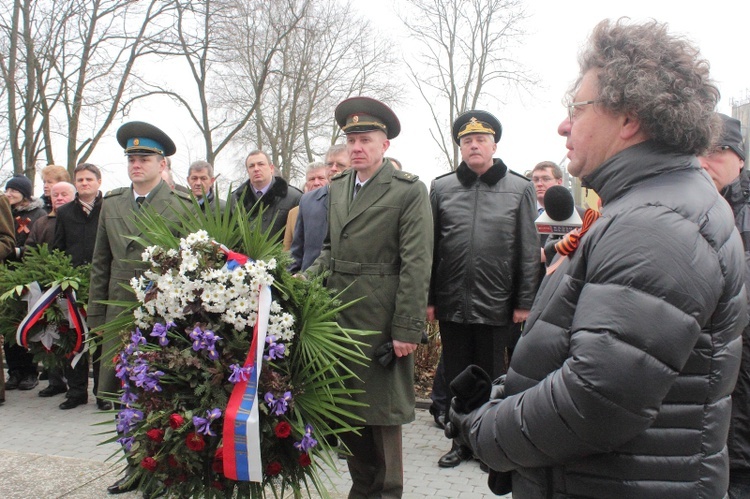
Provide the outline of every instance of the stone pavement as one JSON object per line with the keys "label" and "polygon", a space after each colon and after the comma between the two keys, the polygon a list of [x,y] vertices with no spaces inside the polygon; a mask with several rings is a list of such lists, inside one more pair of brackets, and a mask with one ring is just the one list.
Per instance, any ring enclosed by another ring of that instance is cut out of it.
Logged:
{"label": "stone pavement", "polygon": [[[7,391],[5,404],[0,405],[0,499],[53,498],[97,499],[107,497],[106,487],[115,481],[124,464],[117,462],[121,455],[118,445],[100,443],[113,435],[113,414],[100,413],[96,408],[93,395],[89,396],[90,403],[68,411],[59,410],[57,406],[63,401],[63,395],[47,398],[38,397],[38,391],[48,384],[43,380],[36,389],[29,391]],[[495,498],[486,485],[487,475],[481,471],[476,461],[466,462],[454,469],[439,469],[436,461],[449,448],[449,444],[425,409],[417,409],[417,421],[404,427],[405,499],[414,499],[431,497],[472,499]],[[350,484],[344,460],[337,460],[337,473],[331,472],[330,495],[335,498],[345,498]],[[141,496],[135,492],[112,497],[130,499]]]}

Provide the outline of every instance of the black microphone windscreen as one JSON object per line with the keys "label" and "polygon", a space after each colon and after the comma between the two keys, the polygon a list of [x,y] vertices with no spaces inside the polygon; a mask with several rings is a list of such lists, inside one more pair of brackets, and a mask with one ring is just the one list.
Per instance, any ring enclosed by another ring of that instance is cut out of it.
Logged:
{"label": "black microphone windscreen", "polygon": [[574,200],[571,193],[564,187],[560,185],[556,185],[547,189],[544,196],[544,207],[547,214],[552,220],[561,221],[568,219],[573,215],[574,207]]}

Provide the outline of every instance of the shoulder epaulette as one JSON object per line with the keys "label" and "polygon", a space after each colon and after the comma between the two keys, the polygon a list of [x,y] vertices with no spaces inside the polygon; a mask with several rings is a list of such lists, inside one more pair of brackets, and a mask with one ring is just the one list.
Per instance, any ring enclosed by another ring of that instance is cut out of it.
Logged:
{"label": "shoulder epaulette", "polygon": [[125,192],[130,190],[130,188],[128,187],[120,187],[111,190],[104,194],[103,198],[107,198],[115,196],[120,195]]}
{"label": "shoulder epaulette", "polygon": [[508,172],[517,176],[525,180],[530,182],[531,181],[529,178],[522,174],[508,168]]}
{"label": "shoulder epaulette", "polygon": [[435,178],[434,180],[435,180],[452,175],[453,175],[456,173],[454,169],[453,171],[448,172]]}
{"label": "shoulder epaulette", "polygon": [[173,195],[175,195],[183,199],[183,200],[190,201],[191,199],[191,195],[180,190],[175,189],[171,191]]}
{"label": "shoulder epaulette", "polygon": [[331,181],[338,180],[339,180],[346,177],[352,169],[348,169],[337,174],[330,179]]}
{"label": "shoulder epaulette", "polygon": [[418,180],[419,178],[417,175],[407,172],[399,170],[395,170],[392,176],[400,180],[406,181],[412,183]]}

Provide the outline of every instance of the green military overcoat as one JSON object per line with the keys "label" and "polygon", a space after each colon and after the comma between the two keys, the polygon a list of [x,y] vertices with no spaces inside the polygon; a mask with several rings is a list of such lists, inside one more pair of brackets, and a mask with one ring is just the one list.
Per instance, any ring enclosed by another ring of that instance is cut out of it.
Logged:
{"label": "green military overcoat", "polygon": [[[129,285],[130,279],[139,275],[147,266],[140,262],[144,247],[125,236],[144,236],[134,223],[138,208],[131,186],[111,190],[103,198],[91,268],[87,326],[94,328],[112,320],[123,310],[119,307],[103,305],[100,301],[135,301],[135,295],[128,289],[123,288],[122,284]],[[180,200],[190,203],[190,197],[186,194],[172,189],[162,180],[148,195],[143,206],[149,206],[164,218],[175,221],[177,216],[173,208],[180,208]],[[119,387],[114,374],[111,352],[118,347],[120,341],[117,333],[106,334],[102,341],[102,359],[99,378],[99,391],[109,393],[116,393]]]}
{"label": "green military overcoat", "polygon": [[327,286],[338,291],[346,289],[343,296],[344,302],[364,297],[361,301],[341,312],[338,321],[342,327],[378,331],[377,335],[364,337],[367,344],[363,351],[370,360],[367,366],[349,365],[360,380],[350,380],[348,387],[364,389],[364,393],[355,395],[353,399],[366,403],[369,407],[355,407],[352,412],[364,418],[366,425],[401,425],[414,420],[414,355],[395,359],[391,365],[384,367],[372,359],[375,348],[393,339],[419,344],[424,329],[433,247],[433,225],[430,205],[425,185],[413,174],[397,170],[386,160],[352,200],[356,172],[352,169],[337,176],[330,182],[329,203],[329,231],[320,256],[305,273],[311,274],[330,269]]}

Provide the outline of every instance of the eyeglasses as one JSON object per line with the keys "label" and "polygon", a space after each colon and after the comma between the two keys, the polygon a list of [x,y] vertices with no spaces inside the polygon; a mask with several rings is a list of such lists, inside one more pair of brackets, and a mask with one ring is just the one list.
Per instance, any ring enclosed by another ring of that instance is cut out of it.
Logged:
{"label": "eyeglasses", "polygon": [[574,113],[577,108],[583,106],[597,103],[601,102],[600,98],[595,100],[591,100],[576,102],[571,103],[566,105],[568,112],[568,117],[571,124],[572,124],[574,117]]}

